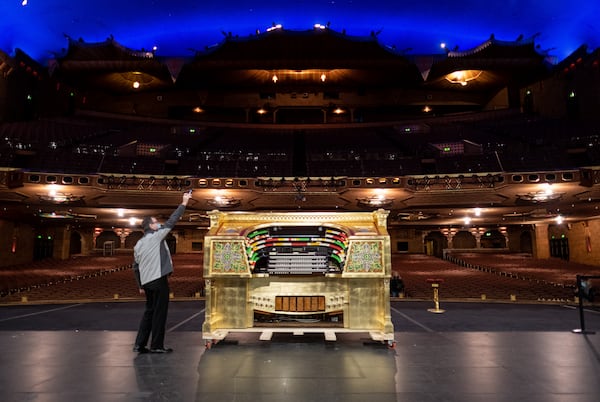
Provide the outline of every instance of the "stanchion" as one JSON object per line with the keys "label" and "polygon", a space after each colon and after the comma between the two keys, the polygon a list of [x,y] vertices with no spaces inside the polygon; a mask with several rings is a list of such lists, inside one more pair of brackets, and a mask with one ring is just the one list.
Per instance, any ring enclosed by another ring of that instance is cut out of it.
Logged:
{"label": "stanchion", "polygon": [[588,277],[577,275],[576,280],[578,294],[579,308],[578,306],[581,328],[572,330],[573,333],[582,334],[595,334],[595,332],[586,330],[585,326],[585,322],[583,304],[583,300],[586,296],[584,287],[582,282],[588,280]]}
{"label": "stanchion", "polygon": [[427,279],[427,282],[430,283],[433,289],[433,299],[436,307],[426,310],[433,313],[443,313],[446,311],[442,309],[440,309],[439,296],[439,289],[440,285],[444,280],[440,278],[433,278],[431,279]]}

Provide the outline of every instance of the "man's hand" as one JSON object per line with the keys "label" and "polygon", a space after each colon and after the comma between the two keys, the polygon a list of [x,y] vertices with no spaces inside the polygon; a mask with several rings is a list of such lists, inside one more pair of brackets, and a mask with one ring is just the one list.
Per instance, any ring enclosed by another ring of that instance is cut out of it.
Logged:
{"label": "man's hand", "polygon": [[183,193],[182,205],[187,205],[188,201],[192,198],[192,192],[190,191]]}

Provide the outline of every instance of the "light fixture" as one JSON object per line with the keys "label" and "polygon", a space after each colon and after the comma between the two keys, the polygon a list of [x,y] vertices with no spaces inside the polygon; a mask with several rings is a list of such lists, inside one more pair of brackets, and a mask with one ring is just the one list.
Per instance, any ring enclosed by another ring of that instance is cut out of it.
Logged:
{"label": "light fixture", "polygon": [[338,106],[339,107],[336,107],[333,111],[333,113],[338,115],[346,113],[344,112],[346,111],[342,108]]}
{"label": "light fixture", "polygon": [[386,198],[384,194],[377,194],[369,197],[361,198],[357,199],[357,204],[362,207],[375,208],[382,208],[391,206],[393,202],[393,199]]}
{"label": "light fixture", "polygon": [[239,206],[241,203],[241,199],[236,199],[232,197],[222,195],[218,195],[213,198],[206,201],[210,206],[220,208],[230,208]]}
{"label": "light fixture", "polygon": [[321,81],[324,82],[325,82],[327,77],[325,73],[322,73],[320,77]]}
{"label": "light fixture", "polygon": [[281,24],[277,24],[273,23],[273,25],[265,30],[268,32],[270,32],[275,30],[282,29],[282,25]]}
{"label": "light fixture", "polygon": [[65,193],[57,191],[56,186],[50,186],[47,194],[38,194],[40,201],[53,202],[51,203],[62,204],[73,203],[78,202],[83,200],[84,196],[69,194],[71,193]]}
{"label": "light fixture", "polygon": [[75,213],[72,211],[59,211],[45,212],[39,211],[37,216],[42,218],[57,219],[97,219],[97,215],[91,214],[85,214]]}
{"label": "light fixture", "polygon": [[554,192],[550,184],[544,182],[542,190],[534,192],[530,192],[525,194],[517,194],[517,199],[523,201],[534,203],[542,203],[557,200],[561,198],[565,193],[558,193]]}
{"label": "light fixture", "polygon": [[276,84],[278,80],[278,77],[275,73],[272,77],[273,84],[274,83]]}
{"label": "light fixture", "polygon": [[425,214],[421,211],[417,211],[419,212],[402,212],[398,213],[397,217],[399,220],[412,221],[417,221],[429,219],[437,216],[437,214]]}
{"label": "light fixture", "polygon": [[456,84],[460,84],[461,86],[465,86],[471,81],[479,78],[482,73],[482,70],[459,70],[446,75],[445,79],[451,83]]}

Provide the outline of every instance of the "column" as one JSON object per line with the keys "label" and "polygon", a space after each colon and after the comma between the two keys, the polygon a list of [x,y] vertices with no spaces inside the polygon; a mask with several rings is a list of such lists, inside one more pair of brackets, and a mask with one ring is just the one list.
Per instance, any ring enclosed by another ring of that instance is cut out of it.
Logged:
{"label": "column", "polygon": [[539,259],[548,259],[550,256],[550,250],[548,234],[548,224],[539,223],[541,224],[534,224],[534,238],[533,253],[533,257]]}

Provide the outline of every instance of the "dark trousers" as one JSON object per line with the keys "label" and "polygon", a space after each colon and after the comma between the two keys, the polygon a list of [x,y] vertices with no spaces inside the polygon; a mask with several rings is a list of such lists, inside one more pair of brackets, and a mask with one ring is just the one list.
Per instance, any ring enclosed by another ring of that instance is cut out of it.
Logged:
{"label": "dark trousers", "polygon": [[169,302],[169,288],[167,276],[165,276],[144,285],[143,287],[146,297],[146,304],[144,313],[141,320],[135,344],[138,346],[146,346],[151,335],[150,349],[164,348],[165,329]]}

